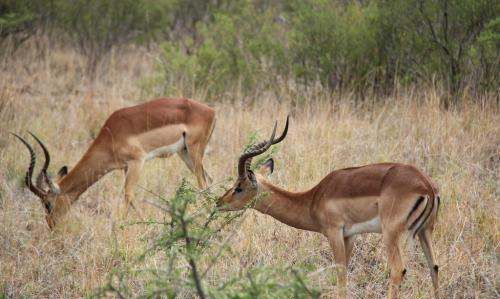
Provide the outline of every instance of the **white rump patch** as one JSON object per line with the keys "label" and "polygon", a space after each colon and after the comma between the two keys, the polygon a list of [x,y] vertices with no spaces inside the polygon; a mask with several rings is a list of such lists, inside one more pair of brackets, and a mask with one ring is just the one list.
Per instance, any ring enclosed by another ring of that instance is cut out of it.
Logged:
{"label": "white rump patch", "polygon": [[185,147],[184,136],[182,136],[178,141],[172,144],[165,146],[157,148],[149,152],[146,156],[146,160],[149,160],[162,155],[167,154],[172,154],[176,153],[181,150]]}
{"label": "white rump patch", "polygon": [[349,228],[345,228],[344,231],[344,237],[348,237],[363,233],[381,233],[381,225],[379,216],[374,218],[368,221],[354,224]]}

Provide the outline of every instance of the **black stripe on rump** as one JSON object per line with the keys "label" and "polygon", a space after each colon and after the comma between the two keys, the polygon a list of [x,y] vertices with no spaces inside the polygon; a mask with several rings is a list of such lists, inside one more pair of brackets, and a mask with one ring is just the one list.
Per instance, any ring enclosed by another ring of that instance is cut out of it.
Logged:
{"label": "black stripe on rump", "polygon": [[[420,196],[416,201],[414,206],[411,211],[408,215],[407,220],[407,222],[412,215],[424,201],[425,197],[424,196]],[[424,208],[424,209],[416,219],[409,227],[409,229],[410,231],[414,229],[414,228],[421,219],[425,213],[427,205],[427,202],[426,205]]]}
{"label": "black stripe on rump", "polygon": [[432,213],[434,208],[434,202],[438,199],[435,197],[429,202],[431,202],[429,211],[426,215],[424,219],[420,224],[415,230],[413,236],[414,237],[422,228],[426,223],[428,219]]}
{"label": "black stripe on rump", "polygon": [[439,210],[440,204],[440,196],[437,196],[437,211],[436,214]]}
{"label": "black stripe on rump", "polygon": [[[408,230],[412,231],[416,231],[414,229],[416,225],[420,222],[425,213],[426,212],[429,201],[427,199],[427,203],[426,201],[424,209],[417,218],[418,219],[415,219],[408,229]],[[415,205],[409,215],[408,214],[408,221],[410,217],[413,212],[421,205],[425,198],[425,196],[420,196],[415,203]],[[415,234],[413,234],[413,237],[415,237]]]}
{"label": "black stripe on rump", "polygon": [[[418,207],[422,202],[424,199],[423,195],[422,197],[421,195],[416,201],[413,207],[409,213],[406,220],[408,221],[409,219]],[[413,222],[412,226],[414,224]],[[411,226],[410,227],[411,229]]]}

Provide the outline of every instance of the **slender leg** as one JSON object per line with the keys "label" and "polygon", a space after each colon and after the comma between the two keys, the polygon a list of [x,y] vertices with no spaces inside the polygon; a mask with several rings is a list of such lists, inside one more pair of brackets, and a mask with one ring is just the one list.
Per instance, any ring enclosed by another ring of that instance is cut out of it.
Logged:
{"label": "slender leg", "polygon": [[328,231],[327,236],[334,255],[334,259],[337,266],[338,281],[339,293],[339,298],[347,298],[347,284],[346,277],[347,265],[346,248],[344,243],[343,230],[342,228],[335,228]]}
{"label": "slender leg", "polygon": [[[184,149],[178,152],[179,156],[184,162],[190,171],[197,177],[198,185],[199,187],[204,188],[206,187],[200,183],[200,178],[202,182],[206,182],[208,177],[208,181],[211,181],[211,179],[203,168],[203,164],[202,166],[201,164],[202,172],[200,172],[199,168],[194,166],[200,165],[198,163],[194,164],[195,159],[194,155],[189,155],[188,150]],[[200,173],[202,173],[202,176],[200,176]]]}
{"label": "slender leg", "polygon": [[352,253],[352,252],[354,244],[354,236],[350,236],[352,237],[345,237],[344,240],[345,247],[346,261],[346,270]]}
{"label": "slender leg", "polygon": [[405,274],[406,270],[404,267],[401,254],[400,245],[400,238],[401,234],[397,232],[383,231],[383,237],[384,241],[388,255],[388,261],[390,269],[390,284],[388,293],[387,298],[398,298],[399,287]]}
{"label": "slender leg", "polygon": [[213,180],[212,178],[204,168],[203,166],[203,172],[207,182],[209,183],[207,184],[212,184]]}
{"label": "slender leg", "polygon": [[439,294],[438,271],[438,266],[435,262],[435,260],[432,245],[432,237],[431,232],[428,228],[418,233],[421,246],[425,255],[430,272],[432,280],[434,291],[434,297],[437,299],[439,298]]}
{"label": "slender leg", "polygon": [[203,189],[207,188],[208,184],[207,183],[207,178],[205,175],[205,171],[203,165],[203,161],[202,163],[203,156],[199,154],[198,154],[193,157],[194,163],[195,175],[196,175],[199,187]]}
{"label": "slender leg", "polygon": [[185,149],[180,150],[178,153],[179,156],[191,172],[194,174],[194,169],[193,164],[190,159],[188,154],[187,149],[183,148]]}
{"label": "slender leg", "polygon": [[186,164],[195,175],[197,179],[198,186],[203,189],[207,187],[207,179],[205,175],[206,173],[203,166],[203,161],[204,149],[198,144],[189,144],[188,142],[186,150],[187,154],[187,160],[189,160],[189,163],[183,158]]}
{"label": "slender leg", "polygon": [[142,160],[133,160],[128,162],[127,163],[126,171],[125,186],[125,216],[127,216],[129,208],[131,206],[141,219],[142,218],[139,211],[135,207],[133,203],[134,195],[134,190],[139,180],[141,171],[143,167],[144,161]]}

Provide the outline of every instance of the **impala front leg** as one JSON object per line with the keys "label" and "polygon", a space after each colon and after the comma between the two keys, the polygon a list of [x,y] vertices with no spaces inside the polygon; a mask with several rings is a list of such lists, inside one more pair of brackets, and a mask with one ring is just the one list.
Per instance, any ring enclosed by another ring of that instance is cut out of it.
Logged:
{"label": "impala front leg", "polygon": [[339,298],[347,298],[347,260],[346,249],[344,241],[343,231],[343,227],[337,227],[328,230],[326,234],[333,252],[334,260],[336,264],[338,280]]}

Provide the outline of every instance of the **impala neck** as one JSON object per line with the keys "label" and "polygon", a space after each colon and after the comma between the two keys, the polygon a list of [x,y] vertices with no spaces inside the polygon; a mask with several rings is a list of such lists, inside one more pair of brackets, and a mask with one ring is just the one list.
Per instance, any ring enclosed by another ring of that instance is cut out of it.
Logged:
{"label": "impala neck", "polygon": [[319,231],[319,227],[315,220],[312,217],[311,208],[311,204],[313,196],[313,190],[298,193],[290,192],[273,185],[266,181],[260,182],[261,193],[265,195],[256,204],[254,208],[263,213],[269,215],[283,223],[296,228],[312,231]]}
{"label": "impala neck", "polygon": [[94,151],[92,154],[89,155],[90,149],[80,160],[74,168],[65,176],[59,181],[59,185],[62,194],[64,194],[69,198],[71,203],[77,200],[79,196],[103,176],[112,169],[103,155],[100,155]]}

